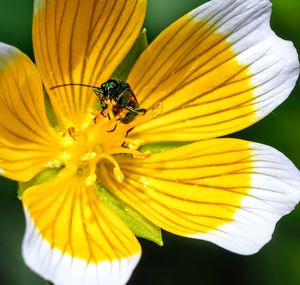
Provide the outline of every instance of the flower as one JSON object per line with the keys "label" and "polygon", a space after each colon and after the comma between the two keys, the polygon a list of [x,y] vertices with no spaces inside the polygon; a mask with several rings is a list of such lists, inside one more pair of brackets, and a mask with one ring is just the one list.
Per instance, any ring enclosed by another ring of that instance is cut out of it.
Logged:
{"label": "flower", "polygon": [[[11,46],[0,43],[0,134],[0,163],[2,175],[21,182],[23,186],[22,201],[27,222],[23,246],[23,256],[28,266],[46,279],[61,285],[90,284],[126,284],[141,255],[140,245],[119,212],[109,205],[110,198],[125,204],[124,212],[134,209],[149,223],[178,235],[207,240],[231,251],[241,254],[254,254],[270,239],[276,223],[281,217],[292,210],[300,198],[300,172],[283,154],[268,146],[231,138],[217,138],[245,128],[266,116],[287,97],[295,85],[299,72],[297,54],[292,44],[277,37],[271,30],[269,24],[271,6],[268,0],[213,0],[187,14],[169,27],[142,53],[130,73],[127,80],[137,99],[134,109],[119,108],[117,100],[104,101],[102,113],[96,112],[98,99],[91,88],[77,84],[99,86],[110,78],[138,37],[142,26],[146,8],[146,0],[85,1],[36,0],[34,5],[33,38],[36,67],[22,52]],[[50,99],[57,122],[48,121],[52,118],[49,102],[45,104],[42,81]],[[123,122],[129,111],[133,116],[129,121]],[[147,111],[134,114],[138,108],[143,108]],[[128,97],[134,100],[130,91]]]}

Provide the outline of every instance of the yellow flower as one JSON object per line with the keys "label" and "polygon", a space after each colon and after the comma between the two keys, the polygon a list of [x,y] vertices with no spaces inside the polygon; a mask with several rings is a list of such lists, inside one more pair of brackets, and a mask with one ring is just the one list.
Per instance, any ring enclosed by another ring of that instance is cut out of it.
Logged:
{"label": "yellow flower", "polygon": [[[217,138],[245,128],[266,116],[287,97],[293,88],[299,73],[297,54],[292,44],[277,37],[271,30],[269,24],[271,6],[268,0],[213,0],[187,14],[162,32],[138,59],[127,79],[140,107],[136,104],[134,108],[144,108],[148,112],[135,114],[131,120],[123,122],[130,110],[119,106],[117,100],[107,100],[101,113],[97,113],[96,105],[99,100],[91,88],[72,84],[82,84],[98,86],[107,81],[130,49],[140,33],[146,9],[146,0],[34,0],[33,39],[36,67],[23,53],[11,46],[0,43],[0,159],[1,173],[6,177],[26,183],[44,170],[51,169],[55,172],[50,178],[36,185],[28,184],[22,198],[27,223],[23,246],[23,256],[28,266],[46,279],[60,285],[126,284],[140,257],[141,251],[138,241],[116,212],[111,209],[97,190],[101,184],[113,195],[134,209],[153,224],[177,235],[208,240],[226,249],[241,254],[254,254],[270,239],[276,223],[281,217],[291,211],[300,198],[300,176],[298,171],[284,155],[270,147],[252,142],[228,138]],[[42,82],[45,87],[57,119],[56,127],[50,124],[45,106]],[[193,142],[155,152],[148,144],[157,142]]]}

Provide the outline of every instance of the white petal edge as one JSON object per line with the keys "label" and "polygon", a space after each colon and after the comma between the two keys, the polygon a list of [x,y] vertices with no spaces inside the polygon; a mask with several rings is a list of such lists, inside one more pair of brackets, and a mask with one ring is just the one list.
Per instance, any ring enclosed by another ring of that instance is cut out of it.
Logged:
{"label": "white petal edge", "polygon": [[52,282],[56,285],[122,285],[127,283],[140,258],[140,254],[136,254],[120,260],[108,261],[96,263],[88,263],[84,260],[72,257],[68,254],[64,254],[58,249],[53,249],[47,241],[43,239],[43,238],[34,224],[26,207],[24,207],[24,211],[26,220],[26,228],[22,246],[22,252],[26,265],[32,270],[44,278]]}
{"label": "white petal edge", "polygon": [[249,196],[243,198],[241,203],[242,208],[237,211],[234,216],[234,221],[221,226],[217,229],[206,234],[199,234],[187,235],[191,238],[207,240],[233,252],[244,255],[248,255],[256,253],[267,243],[271,240],[276,224],[281,217],[291,212],[300,200],[300,172],[288,158],[274,148],[261,144],[255,143],[251,143],[252,152],[255,159],[253,175],[251,173],[251,182],[252,188],[249,192]]}
{"label": "white petal edge", "polygon": [[213,0],[195,9],[189,15],[197,20],[203,20],[216,27],[219,34],[223,34],[231,45],[234,52],[238,54],[237,59],[241,64],[249,66],[249,72],[253,75],[251,79],[251,84],[256,87],[254,90],[255,99],[256,121],[262,119],[271,112],[287,98],[295,86],[299,73],[299,61],[297,52],[292,42],[286,41],[280,38],[272,31],[270,26],[271,8],[272,5],[269,0]]}

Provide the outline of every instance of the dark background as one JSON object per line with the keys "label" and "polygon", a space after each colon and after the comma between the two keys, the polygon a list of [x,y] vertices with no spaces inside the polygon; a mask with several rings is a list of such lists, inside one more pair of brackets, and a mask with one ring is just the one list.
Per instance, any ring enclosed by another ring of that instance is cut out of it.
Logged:
{"label": "dark background", "polygon": [[[216,284],[245,285],[261,284],[268,285],[295,285],[300,284],[300,206],[294,212],[281,220],[277,226],[272,241],[263,248],[258,254],[246,257],[233,254],[207,242],[196,240],[185,239],[164,233],[164,247],[159,247],[147,241],[141,240],[143,248],[143,257],[131,279],[129,285],[143,284],[147,285],[180,284],[199,284],[212,285]],[[16,199],[16,183],[0,178],[1,191],[0,212],[0,285],[41,285],[46,283],[27,268],[22,261],[21,252],[21,242],[24,229],[24,220],[20,202]],[[300,162],[300,93],[300,87],[299,83],[290,98],[265,119],[244,131],[233,136],[271,145],[286,154],[300,168]],[[0,0],[0,41],[8,43],[17,47],[33,58],[31,39],[32,0]],[[180,16],[204,2],[200,0],[148,0],[149,6],[145,25],[148,30],[149,41],[153,39],[161,30]],[[293,41],[300,52],[300,0],[273,0],[272,28],[282,37]]]}

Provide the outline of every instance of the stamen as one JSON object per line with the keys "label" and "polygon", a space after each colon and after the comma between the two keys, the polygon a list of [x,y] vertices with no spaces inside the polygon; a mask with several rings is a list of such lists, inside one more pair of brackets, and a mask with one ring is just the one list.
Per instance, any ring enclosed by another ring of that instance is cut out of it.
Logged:
{"label": "stamen", "polygon": [[85,183],[87,187],[94,185],[97,179],[97,177],[95,173],[96,169],[96,162],[94,159],[94,161],[90,163],[89,177],[88,175],[86,178]]}
{"label": "stamen", "polygon": [[141,159],[148,158],[151,154],[150,150],[143,153],[134,149],[122,148],[123,147],[119,148],[112,148],[108,150],[108,152],[110,155],[117,154],[130,154],[135,158],[139,158]]}
{"label": "stamen", "polygon": [[69,127],[68,130],[69,135],[75,140],[78,138],[79,134],[78,130],[77,132],[76,129],[73,127]]}
{"label": "stamen", "polygon": [[113,170],[114,176],[119,183],[122,183],[124,179],[124,175],[120,169],[121,168],[114,168],[114,172]]}
{"label": "stamen", "polygon": [[124,176],[121,170],[117,161],[110,155],[105,153],[102,153],[96,156],[98,160],[102,159],[106,159],[110,161],[114,166],[114,175],[116,179],[119,183],[122,183],[124,179]]}
{"label": "stamen", "polygon": [[81,158],[82,163],[83,162],[88,161],[93,159],[98,155],[94,152],[89,152],[85,153]]}
{"label": "stamen", "polygon": [[139,152],[137,150],[137,154],[133,154],[133,157],[136,158],[143,159],[147,158],[151,156],[151,152],[149,151],[143,152],[145,153]]}
{"label": "stamen", "polygon": [[145,141],[141,139],[135,139],[125,138],[124,141],[125,144],[126,142],[126,146],[130,149],[137,149],[141,146],[145,144]]}
{"label": "stamen", "polygon": [[97,179],[97,177],[95,173],[91,175],[90,174],[87,178],[86,176],[85,183],[85,185],[88,187],[93,186],[95,183]]}

